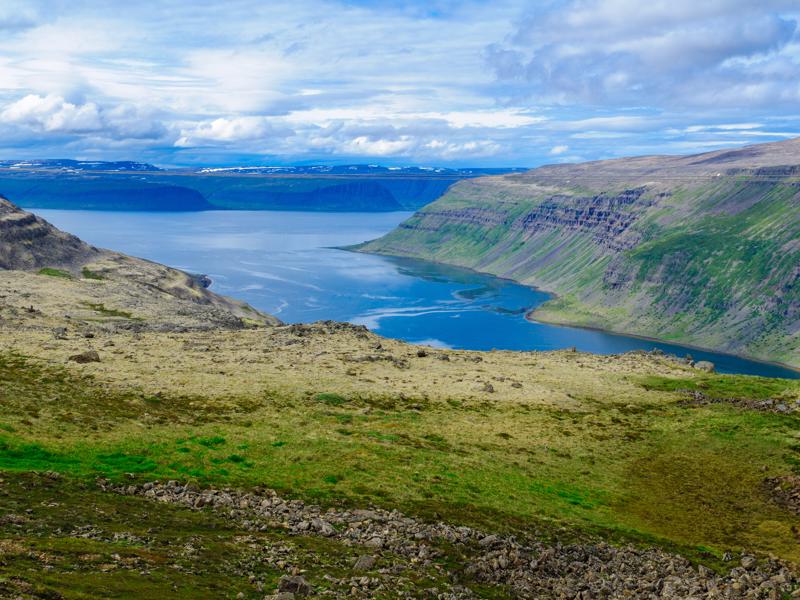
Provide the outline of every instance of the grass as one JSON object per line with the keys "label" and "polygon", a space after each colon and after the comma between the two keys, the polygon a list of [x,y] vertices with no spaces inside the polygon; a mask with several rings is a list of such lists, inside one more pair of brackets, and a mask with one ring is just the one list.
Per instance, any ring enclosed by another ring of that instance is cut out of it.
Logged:
{"label": "grass", "polygon": [[[296,387],[215,399],[164,392],[157,396],[133,389],[117,389],[91,377],[16,355],[0,355],[0,469],[15,473],[52,470],[86,482],[99,474],[117,480],[181,479],[216,486],[267,486],[320,503],[375,504],[401,508],[407,512],[504,531],[518,529],[548,533],[564,527],[573,532],[600,532],[606,537],[662,543],[710,560],[729,549],[747,548],[800,561],[800,553],[792,529],[798,519],[768,500],[760,484],[765,476],[786,473],[800,463],[800,417],[759,413],[718,405],[688,408],[679,405],[680,390],[695,387],[711,393],[763,396],[797,393],[796,383],[700,373],[677,378],[636,376],[626,384],[627,375],[582,373],[580,367],[565,365],[575,380],[550,391],[550,396],[568,391],[574,399],[560,407],[513,400],[461,397],[454,402],[385,396],[370,399],[348,391],[307,393]],[[593,383],[583,391],[583,376]],[[463,368],[453,362],[440,368]],[[587,356],[564,359],[590,361]]]}
{"label": "grass", "polygon": [[699,391],[711,398],[720,399],[727,399],[731,398],[759,400],[778,397],[787,392],[793,392],[796,388],[796,384],[789,380],[762,377],[725,375],[709,375],[707,376],[696,376],[692,378],[649,376],[642,378],[641,385],[648,390],[675,392],[682,391]]}
{"label": "grass", "polygon": [[66,271],[59,269],[47,267],[45,268],[41,268],[38,272],[38,274],[46,276],[62,278],[69,279],[73,278],[72,274]]}
{"label": "grass", "polygon": [[102,303],[83,302],[84,306],[106,317],[121,318],[132,320],[142,320],[135,317],[130,312],[121,310],[108,308]]}
{"label": "grass", "polygon": [[97,280],[104,280],[107,278],[100,273],[93,271],[86,267],[82,267],[82,276],[84,279]]}

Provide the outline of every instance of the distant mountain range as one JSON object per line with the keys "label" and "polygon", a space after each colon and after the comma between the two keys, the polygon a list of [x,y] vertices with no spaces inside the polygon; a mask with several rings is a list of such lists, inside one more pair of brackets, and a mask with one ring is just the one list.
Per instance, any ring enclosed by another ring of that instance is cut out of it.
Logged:
{"label": "distant mountain range", "polygon": [[0,168],[4,169],[27,170],[62,170],[79,172],[84,171],[111,171],[115,172],[148,171],[161,171],[161,169],[151,164],[128,161],[83,161],[67,159],[35,159],[33,160],[0,160]]}
{"label": "distant mountain range", "polygon": [[247,166],[162,169],[151,164],[126,161],[111,162],[58,159],[0,161],[0,192],[24,208],[44,208],[135,211],[270,210],[349,211],[368,212],[414,210],[438,198],[455,182],[477,176],[523,171],[519,169],[468,168],[460,169],[417,167],[387,167],[375,165],[307,166]]}
{"label": "distant mountain range", "polygon": [[364,251],[434,260],[507,277],[555,293],[557,297],[536,310],[533,317],[545,321],[592,327],[689,344],[800,366],[800,139],[690,156],[650,156],[568,165],[545,166],[528,172],[460,181],[436,202],[430,204],[385,237],[363,246]]}

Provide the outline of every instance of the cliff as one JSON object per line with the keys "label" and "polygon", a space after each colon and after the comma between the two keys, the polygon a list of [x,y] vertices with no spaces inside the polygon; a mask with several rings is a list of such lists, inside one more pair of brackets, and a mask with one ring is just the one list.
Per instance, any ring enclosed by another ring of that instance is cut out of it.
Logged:
{"label": "cliff", "polygon": [[0,290],[2,298],[18,297],[16,290],[25,289],[19,308],[37,306],[40,311],[62,314],[66,308],[78,319],[100,321],[111,327],[171,329],[227,327],[239,328],[249,325],[272,325],[280,323],[276,318],[261,313],[244,303],[216,294],[207,288],[209,280],[156,263],[93,247],[74,236],[59,230],[43,219],[20,209],[0,196]]}
{"label": "cliff", "polygon": [[533,314],[536,319],[636,334],[798,365],[800,361],[800,139],[690,156],[657,156],[542,167],[529,172],[459,182],[442,198],[420,211],[388,235],[361,247],[363,251],[431,259],[504,276],[554,293],[556,297]]}

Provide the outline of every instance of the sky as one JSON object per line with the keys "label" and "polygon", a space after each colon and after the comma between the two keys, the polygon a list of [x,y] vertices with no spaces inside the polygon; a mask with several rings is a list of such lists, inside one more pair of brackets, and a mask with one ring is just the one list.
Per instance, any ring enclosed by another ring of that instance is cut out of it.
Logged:
{"label": "sky", "polygon": [[494,0],[490,1],[265,0],[142,0],[138,2],[66,0],[1,0],[0,5],[0,158],[64,158],[147,161],[164,166],[376,163],[390,165],[485,166],[531,166],[642,154],[683,154],[800,136],[800,0]]}

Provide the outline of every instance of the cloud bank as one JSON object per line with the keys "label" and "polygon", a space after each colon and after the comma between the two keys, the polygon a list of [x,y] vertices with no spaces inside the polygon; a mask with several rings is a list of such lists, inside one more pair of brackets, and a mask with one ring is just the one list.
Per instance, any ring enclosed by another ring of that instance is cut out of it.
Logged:
{"label": "cloud bank", "polygon": [[164,164],[198,164],[322,162],[362,162],[521,166],[650,152],[688,152],[795,136],[800,132],[800,14],[796,1],[694,0],[573,0],[469,2],[282,1],[231,0],[227,3],[156,0],[117,11],[115,4],[86,0],[5,1],[0,9],[0,151],[6,157],[58,156],[97,159],[133,158]]}

